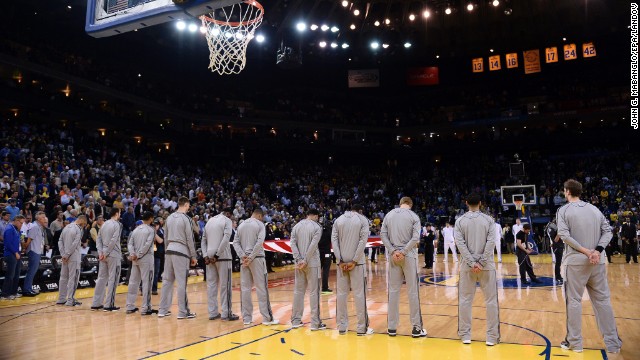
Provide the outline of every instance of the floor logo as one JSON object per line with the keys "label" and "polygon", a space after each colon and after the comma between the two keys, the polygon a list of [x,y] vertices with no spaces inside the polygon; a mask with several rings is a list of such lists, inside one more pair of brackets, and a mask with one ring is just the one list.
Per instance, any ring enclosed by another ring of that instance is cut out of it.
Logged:
{"label": "floor logo", "polygon": [[[528,287],[533,288],[543,288],[552,287],[555,285],[553,277],[546,277],[540,276],[536,277],[542,282],[538,283],[521,284],[519,276],[514,275],[505,275],[497,279],[502,288],[524,288]],[[435,273],[430,275],[421,276],[420,279],[421,284],[429,285],[453,287],[457,287],[459,280],[458,274]]]}

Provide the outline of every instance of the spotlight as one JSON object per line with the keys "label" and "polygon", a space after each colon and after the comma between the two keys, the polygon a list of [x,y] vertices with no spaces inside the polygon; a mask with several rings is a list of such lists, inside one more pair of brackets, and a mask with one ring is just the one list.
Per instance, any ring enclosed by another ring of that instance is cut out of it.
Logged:
{"label": "spotlight", "polygon": [[314,31],[318,29],[318,25],[314,24],[313,23],[310,27],[310,30]]}
{"label": "spotlight", "polygon": [[470,2],[467,6],[467,10],[469,11],[473,11],[474,7],[475,6],[471,3]]}
{"label": "spotlight", "polygon": [[425,10],[423,13],[423,17],[425,18],[429,18],[430,16],[431,15],[429,10]]}
{"label": "spotlight", "polygon": [[205,34],[207,30],[208,29],[204,26],[200,26],[200,28],[199,29],[202,34]]}
{"label": "spotlight", "polygon": [[449,7],[448,6],[445,10],[445,14],[450,15],[452,13],[452,9]]}
{"label": "spotlight", "polygon": [[214,36],[218,36],[220,33],[220,31],[218,27],[214,27],[213,31],[212,29],[212,33]]}
{"label": "spotlight", "polygon": [[176,23],[176,28],[181,31],[185,29],[186,27],[186,23],[183,21],[181,20]]}
{"label": "spotlight", "polygon": [[325,24],[323,24],[320,28],[323,32],[327,32],[325,31],[329,30],[329,26],[328,26]]}
{"label": "spotlight", "polygon": [[244,34],[241,32],[236,32],[235,36],[236,38],[236,39],[240,40],[244,38]]}
{"label": "spotlight", "polygon": [[330,44],[331,48],[337,48],[338,46],[338,44],[334,42],[333,42]]}
{"label": "spotlight", "polygon": [[306,30],[306,24],[303,22],[299,22],[298,24],[297,22],[296,29],[300,32],[302,32]]}
{"label": "spotlight", "polygon": [[379,47],[379,43],[375,41],[372,41],[370,45],[372,49],[377,49]]}
{"label": "spotlight", "polygon": [[436,59],[439,59],[441,57],[438,55],[436,55]]}
{"label": "spotlight", "polygon": [[319,45],[321,48],[325,48],[327,44],[325,41],[321,41],[319,44]]}
{"label": "spotlight", "polygon": [[416,20],[415,19],[415,15],[414,14],[410,14],[409,16],[409,20],[412,21]]}
{"label": "spotlight", "polygon": [[388,19],[385,19],[385,24],[388,25],[390,24],[390,19],[386,18]]}
{"label": "spotlight", "polygon": [[492,49],[488,50],[492,53],[494,52],[494,49]]}
{"label": "spotlight", "polygon": [[565,41],[566,41],[566,37],[563,37],[562,40]]}
{"label": "spotlight", "polygon": [[188,25],[188,28],[189,32],[194,33],[198,30],[198,26],[194,23],[192,23]]}
{"label": "spotlight", "polygon": [[405,42],[404,45],[405,48],[409,48],[413,45],[409,42]]}
{"label": "spotlight", "polygon": [[330,27],[332,28],[330,29],[332,33],[338,32],[339,30],[339,28],[335,26],[332,26],[334,27]]}
{"label": "spotlight", "polygon": [[493,6],[495,7],[499,6],[500,3],[499,0],[494,0],[492,3]]}
{"label": "spotlight", "polygon": [[389,47],[389,44],[385,43],[383,43],[382,46],[385,50],[386,49]]}
{"label": "spotlight", "polygon": [[225,37],[228,38],[232,38],[233,36],[234,35],[230,32],[228,31],[224,33]]}
{"label": "spotlight", "polygon": [[356,25],[355,24],[351,24],[350,27],[351,30],[355,30],[356,29]]}
{"label": "spotlight", "polygon": [[360,15],[360,11],[357,9],[355,9],[353,13],[354,13],[355,16],[359,16]]}
{"label": "spotlight", "polygon": [[380,25],[380,22],[376,20],[374,23],[374,27],[375,25],[376,27]]}
{"label": "spotlight", "polygon": [[266,40],[265,39],[264,35],[260,34],[259,33],[256,37],[256,41],[260,43],[262,43]]}
{"label": "spotlight", "polygon": [[349,47],[349,44],[345,43],[343,43],[342,46],[343,49],[345,49]]}
{"label": "spotlight", "polygon": [[508,16],[512,14],[512,10],[511,8],[507,8],[504,10],[504,14]]}
{"label": "spotlight", "polygon": [[347,7],[349,4],[350,3],[346,0],[343,0],[345,1],[341,1],[343,2],[341,3],[343,7]]}

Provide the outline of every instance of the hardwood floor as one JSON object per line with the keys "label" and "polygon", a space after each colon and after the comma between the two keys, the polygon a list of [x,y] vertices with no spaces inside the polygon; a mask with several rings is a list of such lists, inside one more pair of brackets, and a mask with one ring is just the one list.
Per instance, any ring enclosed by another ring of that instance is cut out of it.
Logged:
{"label": "hardwood floor", "polygon": [[[565,334],[565,313],[562,287],[553,286],[553,265],[548,255],[534,256],[535,272],[545,282],[540,286],[520,287],[514,256],[506,255],[498,267],[501,332],[502,344],[492,347],[485,347],[484,299],[479,288],[473,304],[473,345],[462,345],[457,336],[457,266],[451,259],[445,264],[440,254],[434,270],[421,269],[420,297],[424,324],[430,336],[425,339],[413,339],[409,336],[387,337],[386,331],[387,292],[384,260],[367,264],[369,285],[367,296],[369,318],[376,335],[357,337],[355,333],[355,311],[350,301],[350,333],[341,337],[335,329],[335,294],[321,296],[321,314],[329,329],[312,333],[307,326],[292,330],[288,328],[293,292],[293,272],[289,266],[269,275],[270,297],[274,315],[282,325],[268,327],[260,325],[261,317],[254,301],[254,326],[243,326],[242,320],[233,322],[209,321],[207,314],[206,286],[201,277],[191,277],[188,289],[190,308],[198,314],[197,319],[177,320],[175,316],[158,319],[155,315],[143,318],[138,314],[125,315],[124,310],[125,294],[117,295],[116,304],[124,309],[116,313],[94,312],[89,310],[93,289],[78,290],[78,296],[84,304],[74,308],[54,305],[58,293],[44,293],[36,297],[0,302],[0,359],[133,359],[153,356],[169,359],[216,358],[243,359],[249,356],[278,359],[298,358],[302,354],[311,358],[354,359],[387,359],[401,354],[454,359],[517,359],[563,357],[582,359],[603,359],[604,342],[598,331],[590,302],[585,294],[583,305],[583,332],[585,352],[580,354],[560,349],[559,345]],[[625,264],[622,257],[607,266],[614,310],[620,335],[624,343],[621,354],[607,354],[609,359],[640,359],[640,316],[637,311],[640,294],[640,264]],[[406,289],[402,288],[401,294],[399,335],[410,335]],[[240,314],[239,276],[233,275],[233,310]],[[331,270],[330,286],[335,289],[335,269]],[[160,296],[153,296],[152,302],[157,309]],[[126,291],[126,286],[119,286],[119,294]],[[309,321],[307,310],[302,321]],[[177,314],[177,305],[173,306],[173,313]]]}

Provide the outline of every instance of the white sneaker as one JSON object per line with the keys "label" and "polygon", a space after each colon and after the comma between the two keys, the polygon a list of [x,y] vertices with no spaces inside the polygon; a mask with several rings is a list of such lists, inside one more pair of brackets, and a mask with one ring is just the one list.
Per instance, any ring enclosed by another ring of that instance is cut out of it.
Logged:
{"label": "white sneaker", "polygon": [[301,323],[297,324],[292,324],[291,327],[293,329],[302,327],[304,325]]}
{"label": "white sneaker", "polygon": [[364,333],[357,333],[357,336],[361,336],[370,335],[374,334],[374,330],[371,328],[367,328],[366,332]]}
{"label": "white sneaker", "polygon": [[583,349],[579,349],[571,348],[568,342],[564,341],[562,341],[560,345],[562,349],[567,350],[571,350],[578,353],[582,353],[583,351]]}
{"label": "white sneaker", "polygon": [[471,340],[462,340],[462,343],[465,344],[471,344]]}
{"label": "white sneaker", "polygon": [[486,345],[489,346],[493,346],[497,344],[489,341],[486,341]]}
{"label": "white sneaker", "polygon": [[245,321],[244,320],[243,325],[250,325],[253,323],[250,321]]}
{"label": "white sneaker", "polygon": [[279,324],[279,320],[275,319],[271,320],[273,321],[267,322],[262,322],[262,324],[268,326],[273,325],[277,325]]}

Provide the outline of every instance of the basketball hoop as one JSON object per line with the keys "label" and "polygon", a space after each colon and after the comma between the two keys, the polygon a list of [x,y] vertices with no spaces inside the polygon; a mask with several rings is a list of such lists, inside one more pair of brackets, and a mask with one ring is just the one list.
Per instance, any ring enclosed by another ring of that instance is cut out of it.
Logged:
{"label": "basketball hoop", "polygon": [[221,74],[237,74],[244,69],[246,62],[246,52],[248,43],[253,39],[256,28],[260,26],[263,19],[264,7],[257,1],[249,0],[216,10],[212,13],[200,16],[210,52],[210,62],[209,67],[212,71]]}
{"label": "basketball hoop", "polygon": [[516,210],[519,211],[522,209],[523,201],[517,200],[515,200],[514,203]]}

